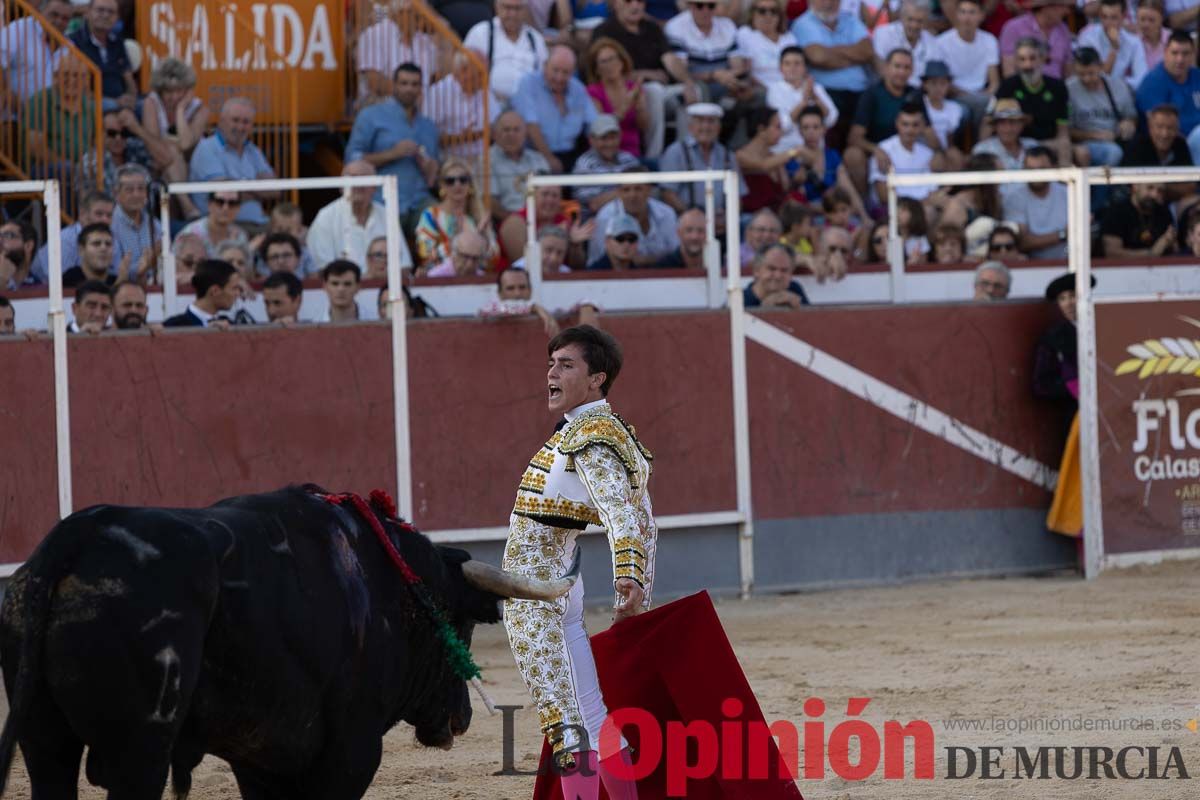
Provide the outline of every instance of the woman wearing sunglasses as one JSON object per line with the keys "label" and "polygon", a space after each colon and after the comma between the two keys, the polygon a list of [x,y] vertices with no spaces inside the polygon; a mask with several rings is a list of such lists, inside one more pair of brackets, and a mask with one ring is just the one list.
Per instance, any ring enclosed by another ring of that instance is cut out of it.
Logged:
{"label": "woman wearing sunglasses", "polygon": [[248,236],[245,230],[234,222],[241,207],[240,197],[237,192],[218,189],[209,194],[208,215],[195,220],[184,227],[180,233],[197,236],[204,244],[207,258],[219,258],[219,246],[223,243],[233,243],[245,245],[248,241]]}
{"label": "woman wearing sunglasses", "polygon": [[797,45],[793,35],[788,31],[784,0],[753,0],[750,6],[749,24],[741,26],[737,32],[737,53],[750,62],[752,78],[762,87],[768,87],[781,80],[780,59],[784,48]]}
{"label": "woman wearing sunglasses", "polygon": [[485,267],[489,271],[494,271],[499,250],[489,218],[483,208],[471,174],[470,166],[460,158],[448,158],[441,165],[438,178],[439,201],[422,212],[415,233],[417,249],[417,266],[422,271],[443,262],[451,256],[453,238],[465,229],[473,228],[485,238],[488,244]]}

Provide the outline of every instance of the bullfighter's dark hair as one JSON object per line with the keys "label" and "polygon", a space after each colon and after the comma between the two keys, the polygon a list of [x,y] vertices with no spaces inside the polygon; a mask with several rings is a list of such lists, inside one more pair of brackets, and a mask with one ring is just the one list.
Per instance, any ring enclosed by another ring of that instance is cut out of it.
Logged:
{"label": "bullfighter's dark hair", "polygon": [[205,259],[198,264],[191,280],[191,284],[196,294],[197,299],[203,299],[212,287],[222,287],[229,281],[230,277],[237,273],[237,269],[230,262],[219,259]]}
{"label": "bullfighter's dark hair", "polygon": [[563,330],[548,343],[548,356],[552,356],[554,352],[572,344],[580,345],[590,374],[604,373],[606,377],[600,388],[602,395],[606,396],[619,373],[623,363],[623,355],[620,345],[614,337],[604,331],[589,325],[580,325]]}
{"label": "bullfighter's dark hair", "polygon": [[74,298],[74,303],[81,303],[88,295],[95,294],[101,294],[111,298],[111,289],[107,284],[101,281],[93,280],[89,280],[79,284],[76,288]]}
{"label": "bullfighter's dark hair", "polygon": [[329,262],[320,272],[322,280],[327,282],[331,277],[346,274],[353,274],[357,283],[361,278],[361,269],[358,265],[351,261],[340,259]]}
{"label": "bullfighter's dark hair", "polygon": [[275,288],[282,287],[286,290],[286,294],[293,299],[300,297],[303,291],[303,286],[302,282],[294,273],[283,271],[277,271],[270,274],[264,283],[264,288]]}

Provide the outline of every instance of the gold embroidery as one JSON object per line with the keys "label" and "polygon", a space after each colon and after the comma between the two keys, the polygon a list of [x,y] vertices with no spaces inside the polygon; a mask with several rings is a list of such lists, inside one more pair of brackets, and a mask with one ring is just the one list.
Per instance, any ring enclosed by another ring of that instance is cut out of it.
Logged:
{"label": "gold embroidery", "polygon": [[547,478],[546,474],[536,471],[532,466],[525,471],[522,477],[520,484],[520,489],[542,494],[545,488]]}
{"label": "gold embroidery", "polygon": [[602,406],[582,415],[567,425],[561,432],[562,440],[558,447],[559,451],[570,456],[593,444],[605,444],[613,448],[636,488],[636,477],[639,471],[638,454],[642,454],[649,467],[652,457],[649,452],[632,433],[627,425],[606,406]]}
{"label": "gold embroidery", "polygon": [[531,517],[557,517],[586,523],[599,524],[600,520],[598,514],[595,510],[584,504],[560,498],[554,499],[532,496],[519,492],[513,510],[514,514]]}

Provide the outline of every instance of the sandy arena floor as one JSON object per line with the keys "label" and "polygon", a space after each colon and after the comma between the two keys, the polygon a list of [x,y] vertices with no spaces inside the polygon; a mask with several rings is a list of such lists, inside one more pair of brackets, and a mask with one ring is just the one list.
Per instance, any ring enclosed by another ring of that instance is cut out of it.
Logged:
{"label": "sandy arena floor", "polygon": [[[1071,577],[961,581],[724,601],[717,607],[767,717],[803,724],[802,703],[811,696],[826,700],[826,733],[843,720],[847,696],[872,698],[864,717],[882,729],[883,720],[928,720],[936,733],[935,780],[903,780],[883,780],[882,771],[862,782],[846,782],[827,769],[825,780],[800,780],[805,798],[1089,798],[1194,798],[1200,796],[1200,733],[1186,729],[1187,722],[1200,716],[1200,564],[1193,561],[1111,573],[1090,584]],[[419,748],[405,725],[387,737],[385,759],[367,798],[416,800],[452,798],[485,800],[530,798],[533,778],[495,776],[501,765],[501,719],[477,710],[472,728],[449,753]],[[1178,746],[1191,780],[946,780],[946,746],[1005,746],[1002,765],[1012,772],[1014,746],[1062,745],[1151,746]],[[499,703],[528,703],[500,626],[477,631],[475,651],[491,694]],[[1053,733],[950,729],[972,719],[992,726],[996,717],[1008,728],[1038,718],[1098,720],[1148,719],[1161,729]],[[231,772],[223,763],[208,758],[197,771],[194,800],[238,798]],[[540,745],[533,712],[517,712],[516,759],[519,768],[533,768]],[[28,784],[21,764],[15,765],[10,797],[29,798]],[[588,615],[593,632],[608,624],[605,614]],[[82,797],[101,798],[101,792],[86,786]]]}

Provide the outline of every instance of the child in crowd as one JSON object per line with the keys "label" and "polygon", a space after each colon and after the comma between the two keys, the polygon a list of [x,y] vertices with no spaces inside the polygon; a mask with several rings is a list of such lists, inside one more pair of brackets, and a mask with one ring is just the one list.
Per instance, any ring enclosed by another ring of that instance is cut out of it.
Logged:
{"label": "child in crowd", "polygon": [[817,214],[813,209],[795,202],[788,202],[783,207],[781,213],[781,220],[783,232],[782,243],[790,247],[795,255],[800,256],[812,255],[815,251],[814,242],[817,232],[815,221]]}

